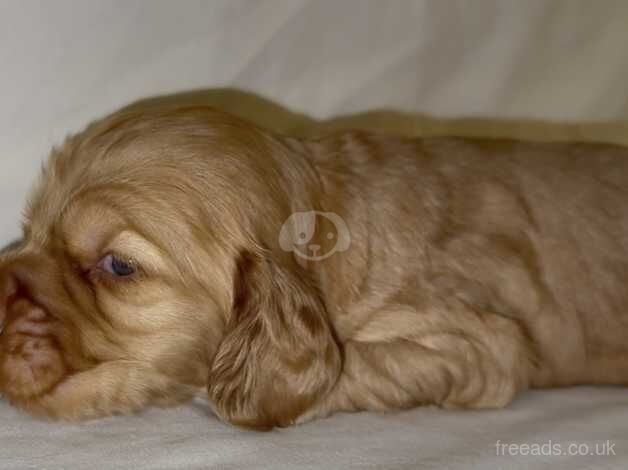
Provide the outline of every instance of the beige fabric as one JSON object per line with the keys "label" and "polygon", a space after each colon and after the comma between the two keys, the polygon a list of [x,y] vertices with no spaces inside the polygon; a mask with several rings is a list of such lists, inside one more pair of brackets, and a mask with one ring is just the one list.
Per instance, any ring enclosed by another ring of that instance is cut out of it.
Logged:
{"label": "beige fabric", "polygon": [[[141,470],[148,469],[219,470],[287,470],[296,469],[344,470],[348,469],[461,470],[573,469],[622,470],[626,469],[628,444],[625,415],[628,402],[627,394],[621,389],[596,389],[584,387],[565,391],[531,392],[521,397],[506,410],[474,412],[445,411],[432,408],[418,409],[389,416],[370,414],[338,415],[302,426],[262,434],[238,430],[215,422],[204,404],[197,403],[175,410],[153,410],[134,418],[115,418],[79,425],[63,425],[35,421],[0,403],[0,469]],[[499,444],[526,444],[543,449],[559,444],[554,455],[513,455],[497,450]],[[596,455],[596,443],[601,453],[608,439],[615,455]],[[571,455],[579,449],[592,455]]]}

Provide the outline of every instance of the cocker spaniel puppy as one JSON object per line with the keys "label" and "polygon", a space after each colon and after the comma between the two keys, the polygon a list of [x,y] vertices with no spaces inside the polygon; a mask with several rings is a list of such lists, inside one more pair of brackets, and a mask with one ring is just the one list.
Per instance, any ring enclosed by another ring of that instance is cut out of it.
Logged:
{"label": "cocker spaniel puppy", "polygon": [[628,150],[618,146],[434,138],[414,140],[351,131],[316,140],[299,140],[272,134],[234,117],[205,107],[155,107],[143,110],[124,110],[92,125],[55,150],[27,207],[23,243],[0,257],[0,392],[13,404],[36,415],[73,420],[133,412],[149,405],[170,406],[203,392],[218,417],[236,425],[259,429],[285,426],[342,411],[403,409],[424,404],[468,408],[503,407],[525,388],[580,384],[624,384],[628,382]]}

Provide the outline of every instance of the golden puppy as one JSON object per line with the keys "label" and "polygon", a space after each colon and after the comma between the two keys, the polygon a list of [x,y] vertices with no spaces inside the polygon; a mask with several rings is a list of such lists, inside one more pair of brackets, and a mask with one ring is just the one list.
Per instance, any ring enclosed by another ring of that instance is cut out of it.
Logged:
{"label": "golden puppy", "polygon": [[410,140],[351,131],[312,142],[277,136],[214,109],[191,107],[122,111],[94,124],[55,150],[27,209],[23,243],[0,258],[0,390],[13,404],[35,414],[71,420],[132,412],[148,405],[173,405],[203,391],[217,414],[228,423],[260,429],[288,425],[339,411],[400,409],[426,404],[454,407],[502,407],[524,388],[590,383],[628,384],[628,150],[613,145],[549,144],[445,138]]}

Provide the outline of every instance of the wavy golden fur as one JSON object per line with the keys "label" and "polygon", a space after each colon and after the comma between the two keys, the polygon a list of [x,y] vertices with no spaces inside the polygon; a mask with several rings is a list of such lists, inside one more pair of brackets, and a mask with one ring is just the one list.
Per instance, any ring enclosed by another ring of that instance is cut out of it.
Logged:
{"label": "wavy golden fur", "polygon": [[[142,110],[124,110],[97,122],[56,149],[28,205],[23,243],[0,257],[0,390],[14,405],[38,415],[75,420],[136,411],[148,405],[168,406],[186,401],[202,390],[219,417],[237,425],[260,429],[289,425],[341,411],[402,409],[428,403],[448,407],[502,407],[523,389],[584,383],[628,384],[628,150],[619,146],[449,138],[409,139],[351,131],[311,141],[275,135],[244,121],[206,107],[156,107]],[[321,222],[310,235],[313,249],[326,254],[342,235],[347,246],[322,259],[305,258],[281,245],[299,230],[285,222],[298,214],[318,214]],[[131,276],[116,276],[102,266],[107,255],[124,260],[134,269]]]}

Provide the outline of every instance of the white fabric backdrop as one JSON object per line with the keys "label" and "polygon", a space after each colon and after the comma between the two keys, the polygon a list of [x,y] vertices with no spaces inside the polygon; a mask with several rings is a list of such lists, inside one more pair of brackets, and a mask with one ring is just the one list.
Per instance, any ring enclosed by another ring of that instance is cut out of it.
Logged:
{"label": "white fabric backdrop", "polygon": [[130,101],[152,95],[201,88],[230,86],[254,91],[296,110],[319,118],[377,108],[391,108],[445,117],[478,116],[583,121],[628,118],[628,2],[607,0],[389,0],[215,0],[211,1],[57,0],[53,2],[26,0],[0,0],[0,243],[18,234],[17,220],[25,194],[49,148],[69,132],[78,130],[88,121]]}
{"label": "white fabric backdrop", "polygon": [[[137,98],[194,89],[233,87],[256,92],[294,111],[319,118],[383,108],[444,118],[477,117],[585,122],[628,120],[628,2],[607,0],[276,0],[164,1],[110,0],[0,1],[0,245],[19,235],[19,215],[26,193],[50,147],[92,119]],[[485,413],[451,413],[426,409],[385,417],[364,414],[341,417],[263,436],[231,430],[207,416],[207,410],[194,406],[78,426],[49,425],[23,417],[0,401],[0,468],[348,468],[352,467],[393,468],[531,468],[549,464],[571,468],[628,468],[627,395],[622,389],[586,389],[528,393],[505,411]],[[594,442],[615,439],[617,457],[495,457],[494,444],[498,438],[508,442]],[[628,125],[621,123],[608,126],[588,125],[597,132],[576,132],[572,135],[627,141]],[[220,103],[246,114],[248,108],[236,94]],[[269,119],[268,126],[291,127]]]}

